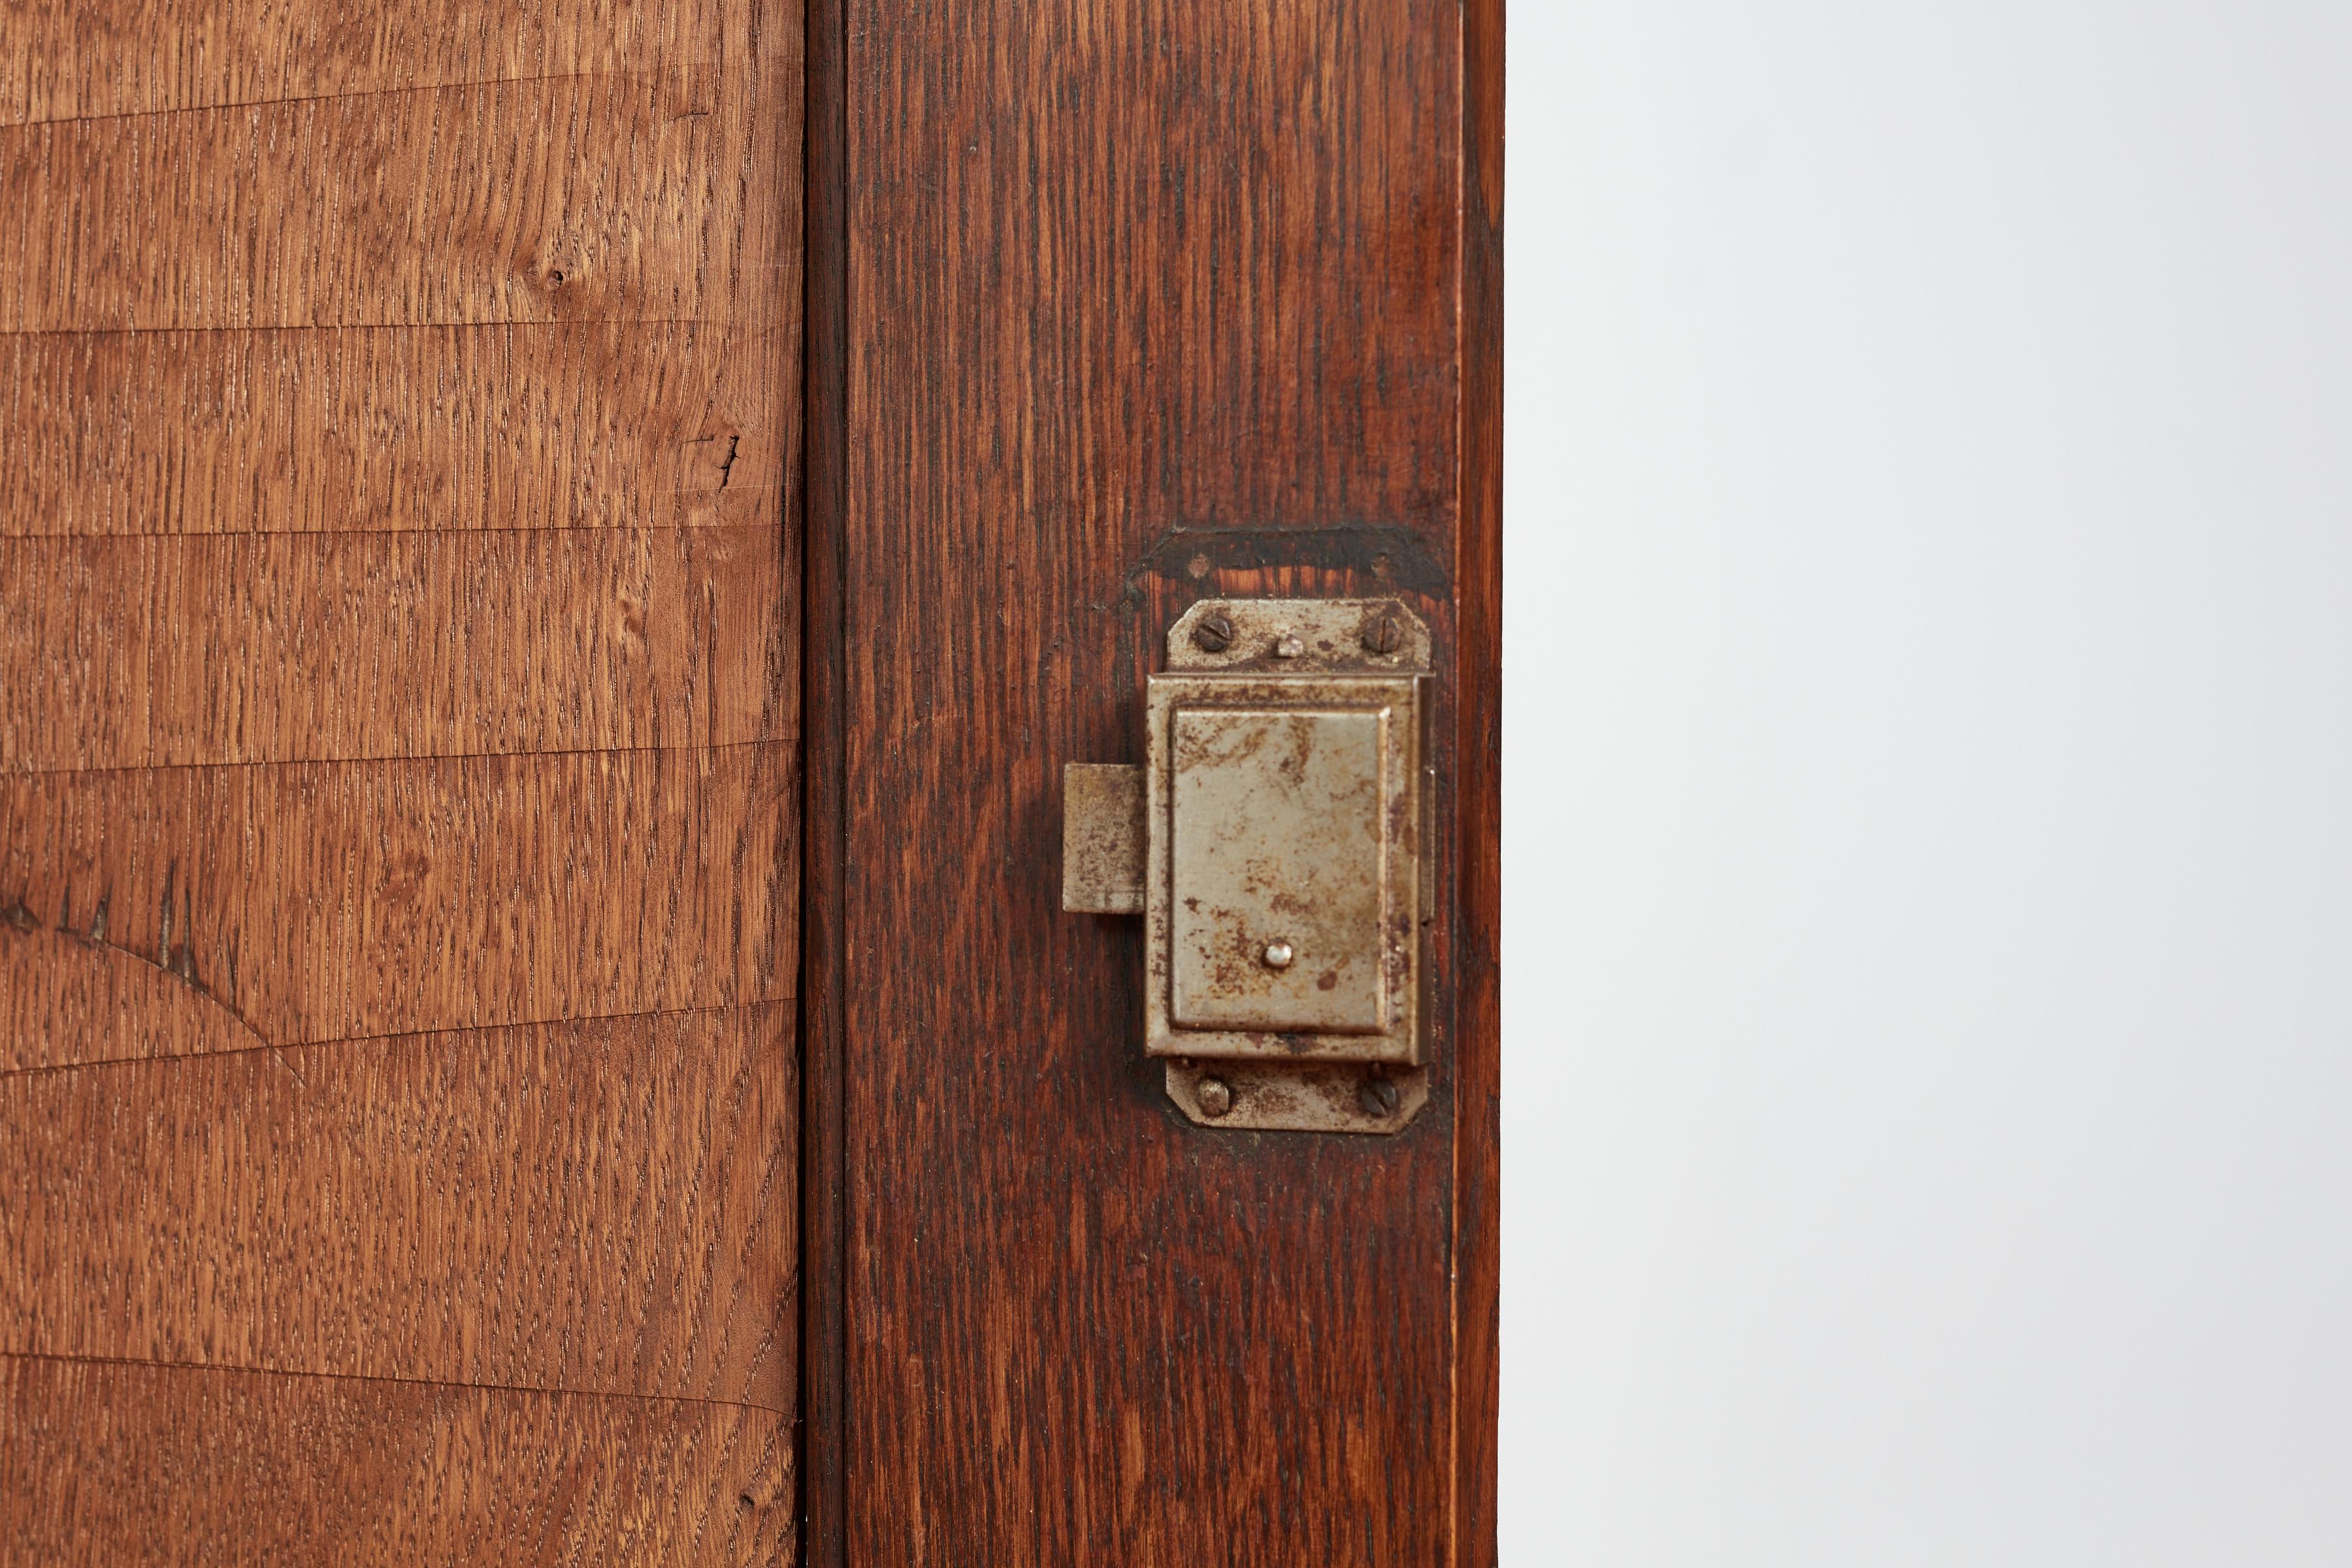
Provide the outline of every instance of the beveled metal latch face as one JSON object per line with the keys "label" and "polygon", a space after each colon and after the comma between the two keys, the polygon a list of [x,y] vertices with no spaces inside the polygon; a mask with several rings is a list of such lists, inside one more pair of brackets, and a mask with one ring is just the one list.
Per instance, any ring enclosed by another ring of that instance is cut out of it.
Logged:
{"label": "beveled metal latch face", "polygon": [[1423,726],[1430,649],[1426,626],[1393,600],[1254,601],[1195,604],[1169,633],[1168,670],[1149,678],[1145,765],[1073,764],[1066,769],[1065,908],[1146,917],[1146,1052],[1167,1059],[1167,1089],[1189,1118],[1208,1126],[1380,1133],[1402,1129],[1428,1097],[1423,1043]]}

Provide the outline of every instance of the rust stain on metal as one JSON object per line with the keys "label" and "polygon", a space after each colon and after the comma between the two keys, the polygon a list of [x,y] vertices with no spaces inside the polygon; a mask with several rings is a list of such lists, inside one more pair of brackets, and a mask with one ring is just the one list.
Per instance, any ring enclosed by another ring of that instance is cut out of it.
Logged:
{"label": "rust stain on metal", "polygon": [[[1203,1059],[1268,1058],[1412,1065],[1422,1059],[1417,985],[1421,906],[1418,715],[1423,679],[1414,672],[1357,669],[1286,675],[1168,673],[1150,678],[1148,693],[1147,1052]],[[1271,965],[1265,955],[1279,945],[1291,962]]]}
{"label": "rust stain on metal", "polygon": [[1184,900],[1171,911],[1171,1021],[1178,1027],[1368,1034],[1382,1032],[1390,1021],[1383,917],[1390,897],[1383,788],[1391,708],[1333,709],[1230,708],[1187,705],[1172,714],[1170,871]]}
{"label": "rust stain on metal", "polygon": [[[1398,601],[1386,599],[1280,600],[1204,600],[1192,606],[1172,626],[1167,640],[1168,668],[1172,671],[1280,674],[1413,672],[1431,668],[1431,643],[1426,625]],[[1205,647],[1196,637],[1201,627],[1215,626],[1217,647]],[[1379,637],[1367,639],[1367,626],[1386,627]]]}
{"label": "rust stain on metal", "polygon": [[1343,1064],[1238,1063],[1171,1060],[1166,1067],[1169,1097],[1188,1118],[1202,1125],[1232,1130],[1389,1134],[1402,1131],[1428,1100],[1429,1068],[1387,1069],[1368,1076],[1364,1069]]}

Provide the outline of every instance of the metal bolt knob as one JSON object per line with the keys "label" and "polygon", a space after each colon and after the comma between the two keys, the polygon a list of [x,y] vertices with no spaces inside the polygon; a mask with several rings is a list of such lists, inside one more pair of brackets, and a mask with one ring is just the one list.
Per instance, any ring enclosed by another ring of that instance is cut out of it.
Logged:
{"label": "metal bolt knob", "polygon": [[1230,1088],[1223,1080],[1214,1078],[1203,1078],[1198,1084],[1196,1093],[1197,1101],[1203,1114],[1213,1118],[1222,1118],[1232,1110],[1233,1095]]}
{"label": "metal bolt knob", "polygon": [[1277,970],[1287,969],[1295,960],[1295,953],[1291,945],[1286,941],[1277,940],[1266,945],[1263,952],[1263,961],[1267,967]]}

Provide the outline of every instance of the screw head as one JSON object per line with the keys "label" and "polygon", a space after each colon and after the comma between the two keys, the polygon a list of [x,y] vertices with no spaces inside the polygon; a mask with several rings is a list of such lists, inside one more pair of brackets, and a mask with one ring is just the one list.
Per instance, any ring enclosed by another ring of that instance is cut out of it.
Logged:
{"label": "screw head", "polygon": [[1266,944],[1262,954],[1263,961],[1267,967],[1277,970],[1287,969],[1295,960],[1295,951],[1286,941],[1278,940]]}
{"label": "screw head", "polygon": [[1368,621],[1362,628],[1360,635],[1362,645],[1367,651],[1376,655],[1384,656],[1395,653],[1403,644],[1403,628],[1395,615],[1383,613]]}
{"label": "screw head", "polygon": [[1366,1114],[1375,1118],[1385,1118],[1393,1114],[1401,1102],[1401,1090],[1391,1079],[1385,1078],[1370,1078],[1363,1083],[1360,1093],[1360,1102]]}
{"label": "screw head", "polygon": [[1212,612],[1194,624],[1192,636],[1196,647],[1204,652],[1218,653],[1226,650],[1234,641],[1234,628],[1232,620],[1223,613]]}
{"label": "screw head", "polygon": [[1213,1118],[1222,1118],[1231,1110],[1234,1098],[1231,1089],[1223,1080],[1214,1078],[1204,1078],[1199,1081],[1196,1089],[1196,1100],[1202,1113]]}

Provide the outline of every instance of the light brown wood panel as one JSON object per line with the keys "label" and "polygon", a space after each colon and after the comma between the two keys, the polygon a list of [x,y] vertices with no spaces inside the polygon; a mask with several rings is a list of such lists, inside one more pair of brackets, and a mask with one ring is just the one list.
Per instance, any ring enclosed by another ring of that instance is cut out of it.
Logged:
{"label": "light brown wood panel", "polygon": [[14,0],[0,11],[0,123],[74,119],[480,81],[607,72],[667,61],[715,59],[728,7],[710,0],[577,0],[562,5],[518,5],[509,0],[383,0],[359,6],[288,5],[279,0]]}
{"label": "light brown wood panel", "polygon": [[[127,1058],[194,1046],[282,1044],[760,1002],[791,994],[795,881],[793,748],[776,742],[711,750],[0,775],[0,1069]],[[166,996],[184,1010],[227,1016],[156,1035],[136,1030]],[[142,965],[177,977],[177,993],[134,973]]]}
{"label": "light brown wood panel", "polygon": [[700,321],[769,326],[788,310],[790,230],[745,199],[773,185],[789,140],[749,115],[745,78],[768,63],[644,76],[582,76],[0,129],[0,188],[10,192],[17,216],[0,235],[0,331],[152,330],[586,320]]}
{"label": "light brown wood panel", "polygon": [[65,1363],[0,1356],[0,1564],[208,1565],[382,1565],[719,1563],[769,1564],[789,1560],[793,1512],[790,1419],[769,1411],[717,1405],[250,1374],[175,1367]]}
{"label": "light brown wood panel", "polygon": [[0,714],[0,772],[741,743],[780,738],[798,653],[774,523],[724,529],[150,537],[21,541],[0,584],[0,687],[16,697]]}
{"label": "light brown wood panel", "polygon": [[30,0],[0,15],[0,1562],[774,1563],[794,1549],[798,581],[799,0],[578,0],[543,7],[465,0]]}
{"label": "light brown wood panel", "polygon": [[0,1351],[717,1400],[792,1410],[793,1118],[796,1098],[789,1004],[763,1007],[447,1034],[170,1061],[148,1060],[0,1077],[0,1140],[31,1173],[0,1207]]}
{"label": "light brown wood panel", "polygon": [[669,323],[569,321],[406,329],[39,333],[0,337],[0,400],[16,448],[39,458],[0,466],[0,535],[773,524],[780,514],[794,431],[789,417],[794,331]]}

